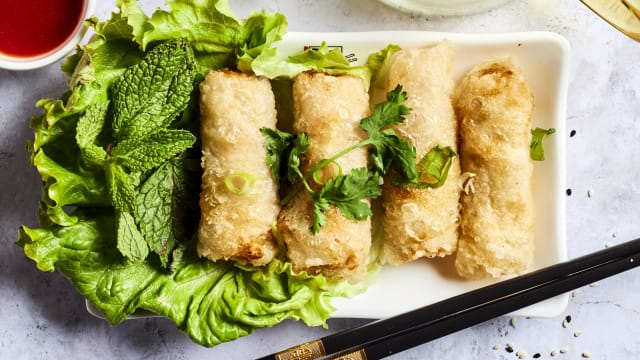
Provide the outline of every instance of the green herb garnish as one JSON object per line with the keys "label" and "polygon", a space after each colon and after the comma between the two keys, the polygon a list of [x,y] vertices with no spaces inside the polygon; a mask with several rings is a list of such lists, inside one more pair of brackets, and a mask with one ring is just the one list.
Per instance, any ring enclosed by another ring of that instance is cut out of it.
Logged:
{"label": "green herb garnish", "polygon": [[531,129],[532,138],[530,148],[530,155],[532,159],[537,161],[541,161],[545,160],[545,156],[543,146],[543,140],[546,135],[550,135],[556,132],[554,128],[544,129],[541,128]]}
{"label": "green herb garnish", "polygon": [[[300,158],[308,150],[307,134],[292,134],[276,130],[262,129],[262,133],[267,137],[265,145],[268,151],[267,164],[271,167],[273,175],[284,183],[292,184],[299,181],[281,202],[283,205],[304,188],[310,193],[313,200],[313,222],[310,232],[317,233],[324,224],[326,219],[324,212],[328,210],[330,204],[339,208],[345,217],[352,220],[362,220],[372,215],[371,209],[365,199],[375,198],[381,195],[381,178],[394,171],[393,183],[397,186],[408,187],[440,187],[446,180],[452,157],[457,155],[451,148],[437,146],[431,151],[416,165],[416,150],[408,141],[399,137],[392,128],[405,120],[404,116],[411,111],[404,103],[408,96],[402,90],[402,86],[398,85],[395,89],[387,93],[386,101],[377,105],[371,115],[361,120],[360,127],[368,133],[368,138],[341,151],[330,158],[320,161],[309,171],[303,174],[300,168]],[[323,184],[317,180],[318,172],[344,155],[360,147],[370,147],[370,169],[361,168],[352,170],[349,174],[341,174]],[[316,191],[307,181],[310,177],[323,186]]]}

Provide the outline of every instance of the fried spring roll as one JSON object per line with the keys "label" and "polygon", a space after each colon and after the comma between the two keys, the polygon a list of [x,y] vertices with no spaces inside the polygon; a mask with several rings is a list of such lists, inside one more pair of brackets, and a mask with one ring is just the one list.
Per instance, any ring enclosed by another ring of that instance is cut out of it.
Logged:
{"label": "fried spring roll", "polygon": [[[366,273],[366,267],[371,241],[371,223],[369,219],[356,222],[345,218],[339,209],[333,206],[326,212],[326,224],[314,235],[310,230],[313,222],[312,201],[308,192],[302,191],[285,205],[278,218],[278,229],[287,247],[287,254],[295,272],[305,271],[312,274],[321,274],[334,279],[344,279],[354,282],[360,280]],[[351,145],[358,143],[366,138],[365,132],[359,128],[360,120],[369,114],[368,94],[362,79],[350,76],[333,76],[320,73],[308,72],[297,75],[293,87],[294,114],[293,131],[307,133],[309,140],[309,148],[302,165],[304,171],[310,170],[321,160],[329,158]],[[337,159],[337,165],[333,164],[326,167],[319,173],[319,177],[324,181],[337,176],[340,168],[345,175],[355,168],[366,167],[368,154],[366,148],[360,148]]]}
{"label": "fried spring roll", "polygon": [[533,96],[520,69],[516,68],[511,58],[477,65],[464,77],[455,93],[455,108],[460,120],[462,171],[475,175],[470,181],[469,192],[462,195],[461,234],[455,265],[459,275],[469,278],[495,277],[524,272],[532,263],[534,251],[534,209],[532,187],[533,164],[530,157],[531,117],[533,106]]}
{"label": "fried spring roll", "polygon": [[229,259],[258,266],[269,263],[279,250],[271,231],[280,210],[277,186],[265,161],[266,153],[264,145],[265,139],[259,129],[263,127],[276,128],[275,102],[270,83],[267,79],[229,71],[215,71],[208,74],[200,86],[201,95],[200,100],[203,177],[200,200],[201,214],[197,247],[199,254],[212,260]]}
{"label": "fried spring roll", "polygon": [[[384,261],[391,264],[401,264],[423,257],[445,256],[453,253],[456,249],[458,233],[460,187],[459,186],[460,166],[458,158],[454,156],[446,182],[440,188],[413,189],[399,188],[386,181],[383,189],[384,223],[385,238],[384,247]],[[387,85],[389,91],[400,83],[408,95],[407,105],[413,110],[406,117],[406,121],[395,128],[396,132],[415,146],[418,160],[437,145],[448,146],[457,151],[457,123],[454,113],[451,98],[454,86],[452,74],[452,66],[455,55],[451,42],[444,41],[432,47],[403,49],[397,52],[391,60],[388,74]]]}

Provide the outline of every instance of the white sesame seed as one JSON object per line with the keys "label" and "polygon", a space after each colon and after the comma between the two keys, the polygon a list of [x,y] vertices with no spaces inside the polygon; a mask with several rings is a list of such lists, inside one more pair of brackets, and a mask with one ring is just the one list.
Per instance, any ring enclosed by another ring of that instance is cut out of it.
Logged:
{"label": "white sesame seed", "polygon": [[568,352],[569,351],[568,348],[562,348],[561,350],[560,348],[560,353],[561,353],[563,354]]}
{"label": "white sesame seed", "polygon": [[576,290],[572,292],[572,296],[573,298],[577,297],[580,293],[579,290]]}
{"label": "white sesame seed", "polygon": [[496,344],[493,346],[493,350],[499,350],[500,349],[500,345]]}
{"label": "white sesame seed", "polygon": [[576,337],[576,338],[582,335],[582,332],[581,331],[578,331],[574,332],[574,337]]}
{"label": "white sesame seed", "polygon": [[588,285],[591,287],[596,287],[599,285],[597,284],[599,283],[595,282]]}
{"label": "white sesame seed", "polygon": [[552,350],[554,351],[551,351],[550,355],[553,357],[555,357],[557,355],[557,351],[556,350]]}
{"label": "white sesame seed", "polygon": [[589,189],[587,191],[587,195],[590,199],[592,196],[592,191],[593,190]]}
{"label": "white sesame seed", "polygon": [[605,248],[608,248],[612,246],[612,244],[610,243],[605,243]]}
{"label": "white sesame seed", "polygon": [[611,235],[615,238],[618,236],[618,232],[615,232]]}
{"label": "white sesame seed", "polygon": [[583,358],[590,358],[591,354],[588,352],[583,352],[582,355]]}
{"label": "white sesame seed", "polygon": [[569,323],[566,319],[564,321],[563,319],[562,326],[563,328],[567,328]]}
{"label": "white sesame seed", "polygon": [[518,351],[516,354],[516,355],[519,359],[523,359],[526,358],[526,353],[523,351]]}
{"label": "white sesame seed", "polygon": [[514,317],[513,316],[510,320],[510,325],[515,328],[516,327],[517,319]]}

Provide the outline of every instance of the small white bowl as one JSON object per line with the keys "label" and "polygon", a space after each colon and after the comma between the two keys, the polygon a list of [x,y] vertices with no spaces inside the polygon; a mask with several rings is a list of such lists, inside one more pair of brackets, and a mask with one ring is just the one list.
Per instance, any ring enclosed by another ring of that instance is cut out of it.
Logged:
{"label": "small white bowl", "polygon": [[510,0],[378,0],[387,5],[395,8],[401,11],[429,16],[434,15],[454,16],[478,13],[486,11],[504,4]]}
{"label": "small white bowl", "polygon": [[87,27],[84,23],[85,20],[92,16],[95,8],[95,0],[84,0],[84,11],[79,21],[73,34],[69,36],[67,40],[49,52],[31,57],[15,57],[0,53],[0,68],[12,70],[27,70],[39,68],[54,63],[70,53],[81,40],[86,32]]}

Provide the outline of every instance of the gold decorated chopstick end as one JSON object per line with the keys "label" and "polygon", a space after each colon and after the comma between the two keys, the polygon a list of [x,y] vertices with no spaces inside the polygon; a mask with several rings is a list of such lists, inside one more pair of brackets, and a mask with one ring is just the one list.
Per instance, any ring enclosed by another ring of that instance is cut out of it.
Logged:
{"label": "gold decorated chopstick end", "polygon": [[298,345],[275,354],[275,360],[311,360],[319,358],[326,355],[325,351],[324,346],[321,340],[313,341]]}
{"label": "gold decorated chopstick end", "polygon": [[356,350],[347,352],[346,353],[342,352],[335,356],[330,356],[326,358],[323,358],[323,360],[367,360],[367,357],[364,349],[360,349]]}

